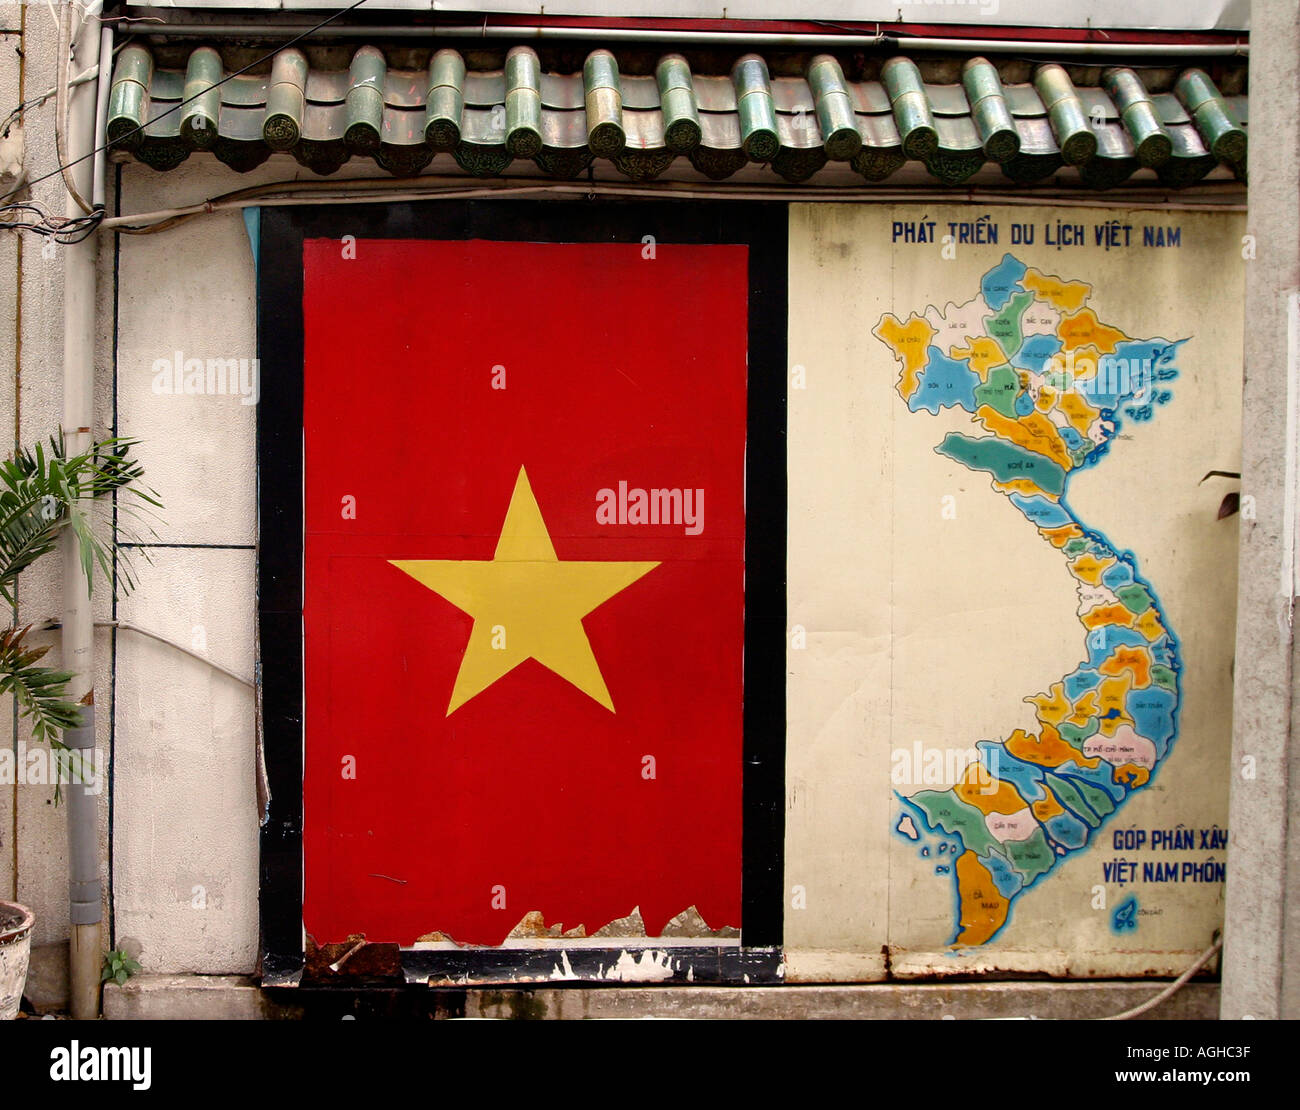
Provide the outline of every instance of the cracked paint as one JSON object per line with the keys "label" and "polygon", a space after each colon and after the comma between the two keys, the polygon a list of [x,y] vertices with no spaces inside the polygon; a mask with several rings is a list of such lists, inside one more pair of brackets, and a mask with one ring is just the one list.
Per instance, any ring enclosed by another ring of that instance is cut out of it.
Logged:
{"label": "cracked paint", "polygon": [[658,982],[673,978],[673,960],[670,952],[647,949],[640,952],[638,956],[625,949],[621,953],[615,965],[603,973],[602,978],[609,980],[623,982]]}
{"label": "cracked paint", "polygon": [[[656,939],[647,933],[639,906],[634,908],[625,916],[612,920],[589,934],[582,923],[566,930],[562,921],[547,925],[545,915],[539,910],[529,910],[509,932],[501,947],[510,948],[512,941],[579,940],[615,939],[622,940],[644,940],[659,939],[667,941],[710,940],[739,940],[740,928],[728,925],[712,930],[695,906],[691,905],[670,919]],[[417,943],[427,945],[454,945],[459,948],[488,948],[494,946],[476,946],[458,942],[450,935],[438,930],[432,930],[417,937]]]}

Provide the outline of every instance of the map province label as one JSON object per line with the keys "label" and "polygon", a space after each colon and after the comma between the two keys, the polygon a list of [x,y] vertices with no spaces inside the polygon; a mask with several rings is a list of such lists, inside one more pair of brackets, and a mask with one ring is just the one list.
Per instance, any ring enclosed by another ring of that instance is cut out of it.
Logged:
{"label": "map province label", "polygon": [[953,946],[984,945],[1004,927],[1018,898],[1086,846],[1133,792],[1148,785],[1176,739],[1180,691],[1179,646],[1154,589],[1139,573],[1137,559],[1078,518],[1067,501],[1072,476],[1103,461],[1124,420],[1146,421],[1172,397],[1165,384],[1178,376],[1176,358],[1184,340],[1137,339],[1101,322],[1088,303],[1093,288],[1084,282],[1048,276],[1008,254],[981,278],[979,295],[969,302],[912,314],[904,321],[886,313],[873,330],[902,366],[896,389],[912,414],[957,407],[972,414],[973,434],[948,433],[934,450],[972,470],[984,472],[1062,558],[1076,584],[1085,659],[1048,690],[1025,698],[1033,705],[1038,728],[975,744],[980,759],[966,767],[953,787],[897,795],[904,809],[897,831],[916,840],[913,817],[931,834],[954,840],[951,874],[958,894]]}

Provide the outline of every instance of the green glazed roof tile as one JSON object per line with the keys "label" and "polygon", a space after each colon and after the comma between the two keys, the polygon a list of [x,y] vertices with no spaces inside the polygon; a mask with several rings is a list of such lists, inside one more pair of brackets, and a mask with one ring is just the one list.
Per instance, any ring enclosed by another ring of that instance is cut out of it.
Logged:
{"label": "green glazed roof tile", "polygon": [[660,106],[660,94],[654,76],[625,76],[620,77],[624,110],[658,110]]}
{"label": "green glazed roof tile", "polygon": [[901,150],[901,139],[892,115],[858,114],[858,125],[863,137],[864,147],[884,148]]}
{"label": "green glazed roof tile", "polygon": [[1209,156],[1209,151],[1204,141],[1196,130],[1189,122],[1188,124],[1171,126],[1167,128],[1173,147],[1174,157],[1189,159],[1200,159]]}
{"label": "green glazed roof tile", "polygon": [[889,97],[880,81],[849,82],[849,94],[854,103],[855,110],[859,113],[886,114],[891,112]]}
{"label": "green glazed roof tile", "polygon": [[1081,166],[1098,155],[1098,144],[1092,121],[1086,113],[1084,104],[1066,70],[1056,62],[1038,66],[1034,78],[1035,88],[1047,109],[1048,118],[1064,161],[1070,165]]}
{"label": "green glazed roof tile", "polygon": [[1027,118],[1017,118],[1016,125],[1021,139],[1020,154],[1032,156],[1042,156],[1053,155],[1059,157],[1060,152],[1048,120],[1045,115],[1041,117]]}
{"label": "green glazed roof tile", "polygon": [[1010,112],[1013,116],[1025,118],[1047,117],[1047,109],[1035,89],[1033,85],[1004,83],[1003,88]]}
{"label": "green glazed roof tile", "polygon": [[771,92],[775,108],[778,113],[809,113],[815,111],[815,99],[807,81],[802,78],[778,77],[771,80]]}
{"label": "green glazed roof tile", "polygon": [[[1006,82],[988,58],[969,58],[951,83],[924,80],[915,60],[893,55],[866,80],[854,80],[830,53],[777,62],[758,54],[744,55],[729,72],[699,72],[679,53],[623,66],[611,50],[592,50],[576,72],[548,72],[531,46],[514,47],[500,69],[474,68],[472,57],[451,49],[432,50],[417,68],[393,68],[390,59],[411,67],[422,55],[363,45],[333,69],[312,67],[298,49],[281,50],[266,73],[228,76],[237,67],[208,45],[157,59],[150,47],[133,42],[118,52],[110,90],[107,138],[110,145],[157,169],[172,169],[194,152],[207,152],[238,172],[247,172],[281,150],[318,173],[332,173],[354,157],[369,158],[394,174],[418,173],[438,152],[450,152],[464,172],[480,176],[500,175],[515,160],[530,161],[551,177],[571,179],[601,158],[635,181],[655,178],[682,158],[707,178],[721,180],[753,162],[787,182],[805,181],[829,162],[844,163],[868,181],[883,181],[912,159],[943,185],[957,185],[988,165],[1017,183],[1040,181],[1070,162],[1085,185],[1108,189],[1148,166],[1169,186],[1191,185],[1222,163],[1238,174],[1245,161],[1248,107],[1245,95],[1224,95],[1204,69],[1185,68],[1159,92],[1148,91],[1138,68],[1071,70],[1049,63],[1014,70],[1021,80]],[[1072,73],[1091,74],[1091,84],[1075,83]]]}
{"label": "green glazed roof tile", "polygon": [[689,64],[682,56],[674,54],[661,57],[656,66],[656,81],[660,102],[659,113],[662,123],[665,146],[676,154],[687,153],[699,145],[702,139],[699,111]]}
{"label": "green glazed roof tile", "polygon": [[[186,73],[179,70],[155,70],[152,74],[152,78],[148,85],[149,92],[152,98],[158,101],[177,101],[182,99]],[[265,98],[266,80],[261,81],[262,89],[262,103]]]}
{"label": "green glazed roof tile", "polygon": [[698,105],[700,112],[720,112],[735,113],[737,109],[736,92],[729,76],[709,76],[692,74],[692,83],[694,87]]}
{"label": "green glazed roof tile", "polygon": [[1108,122],[1098,126],[1093,126],[1092,130],[1097,142],[1097,153],[1100,159],[1122,160],[1135,157],[1136,149],[1130,136],[1118,122]]}
{"label": "green glazed roof tile", "polygon": [[914,62],[904,56],[894,56],[882,66],[882,77],[902,140],[903,152],[910,158],[925,161],[938,151],[939,139],[929,101],[919,69]]}
{"label": "green glazed roof tile", "polygon": [[982,56],[967,60],[963,67],[963,83],[968,102],[971,108],[971,117],[987,157],[1003,165],[1020,152],[1021,138],[1008,106],[1004,88],[995,66]]}
{"label": "green glazed roof tile", "polygon": [[1131,139],[1136,156],[1142,165],[1153,167],[1161,165],[1172,156],[1172,142],[1148,93],[1137,74],[1129,68],[1114,67],[1103,72],[1102,79],[1107,93],[1113,98],[1124,130]]}
{"label": "green glazed roof tile", "polygon": [[970,106],[962,86],[958,85],[945,85],[925,84],[923,88],[929,102],[931,113],[936,116],[970,116]]}
{"label": "green glazed roof tile", "polygon": [[934,116],[939,150],[947,154],[970,154],[975,151],[982,151],[982,143],[975,125],[969,116],[952,117]]}
{"label": "green glazed roof tile", "polygon": [[1108,93],[1101,88],[1097,87],[1077,86],[1075,92],[1081,103],[1085,114],[1089,119],[1116,120],[1120,117],[1119,109]]}
{"label": "green glazed roof tile", "polygon": [[[488,107],[503,103],[506,89],[505,78],[503,70],[487,73],[466,72],[464,79],[464,98],[467,105]],[[579,96],[578,107],[581,107],[581,85],[578,89]]]}

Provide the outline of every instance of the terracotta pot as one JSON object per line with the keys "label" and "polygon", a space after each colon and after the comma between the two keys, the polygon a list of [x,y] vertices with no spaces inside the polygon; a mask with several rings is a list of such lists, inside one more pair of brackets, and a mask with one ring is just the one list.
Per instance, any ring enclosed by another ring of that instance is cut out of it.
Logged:
{"label": "terracotta pot", "polygon": [[33,912],[27,907],[17,903],[0,901],[0,1020],[13,1020],[18,1014],[28,969],[31,943],[31,932],[35,919]]}

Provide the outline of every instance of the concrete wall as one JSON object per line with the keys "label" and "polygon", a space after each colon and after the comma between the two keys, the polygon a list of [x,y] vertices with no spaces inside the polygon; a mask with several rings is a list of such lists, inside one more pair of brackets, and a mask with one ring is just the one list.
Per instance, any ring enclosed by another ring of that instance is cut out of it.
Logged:
{"label": "concrete wall", "polygon": [[[0,424],[6,443],[34,443],[58,432],[62,416],[62,246],[44,250],[36,236],[0,233],[0,297],[6,305],[0,319]],[[36,993],[56,999],[66,992],[66,939],[68,931],[65,812],[54,805],[52,787],[13,784],[0,789],[0,889],[36,910],[31,982]],[[55,25],[50,10],[12,3],[0,4],[0,26],[5,32],[0,48],[0,90],[6,110],[52,87],[55,79]],[[17,624],[39,624],[60,614],[61,598],[58,557],[50,557],[29,569],[18,586]],[[53,127],[54,99],[26,115],[27,177],[34,181],[57,166]],[[28,724],[14,717],[12,700],[0,698],[0,717],[16,752],[32,743]],[[34,184],[30,196],[55,214],[64,214],[63,183],[53,178]],[[97,690],[107,691],[110,684],[110,636],[102,631],[97,636]],[[111,351],[111,283],[101,286],[99,338],[104,352]],[[105,700],[97,719],[97,746],[108,751],[112,721]],[[111,615],[102,579],[94,592],[97,619]],[[103,391],[97,417],[104,429],[111,425],[111,393]],[[100,832],[102,859],[108,860],[108,807],[101,809]],[[108,355],[98,361],[103,389],[112,390]],[[56,645],[49,658],[57,659],[57,633],[41,633],[34,640]],[[107,865],[102,873],[107,891]]]}
{"label": "concrete wall", "polygon": [[[240,675],[253,676],[255,598],[254,408],[234,397],[158,395],[151,386],[159,358],[255,358],[255,266],[241,215],[221,212],[157,235],[100,237],[96,433],[141,437],[140,457],[166,508],[136,561],[141,586],[113,608],[99,582],[97,611],[178,642]],[[248,974],[257,958],[257,821],[254,702],[250,687],[135,631],[101,629],[96,636],[99,745],[113,754],[112,782],[101,810],[105,889],[114,945],[132,947],[149,973]],[[806,888],[807,908],[786,910],[798,978],[847,980],[883,976],[882,943],[924,953],[916,973],[943,963],[942,944],[890,926],[912,912],[900,899],[915,896],[936,929],[948,908],[941,882],[919,885],[892,856],[888,739],[869,730],[892,712],[885,657],[869,644],[881,595],[853,592],[849,577],[815,597],[808,549],[792,543],[791,621],[803,620],[824,651],[793,670],[788,881]],[[868,237],[879,235],[884,210],[802,211],[794,213],[792,242],[802,306],[792,315],[791,358],[842,387],[860,386],[863,372],[889,374],[891,360],[868,334],[886,300],[860,292],[878,280]],[[61,254],[44,257],[35,238],[0,235],[0,339],[0,430],[15,442],[30,442],[56,431],[61,415]],[[832,501],[855,521],[838,537],[868,544],[891,509],[872,500],[897,473],[863,395],[830,395],[846,420],[840,438],[814,435],[806,398],[791,400],[792,449],[817,451],[817,467],[792,475],[791,534],[812,535]],[[57,997],[61,940],[67,936],[64,817],[45,786],[0,789],[0,888],[37,911],[35,978]],[[1221,913],[1215,891],[1177,906],[1196,927],[1170,931],[1131,959],[1113,959],[1102,920],[1054,897],[1025,922],[1039,931],[1076,918],[1088,924],[1067,934],[1085,959],[1020,940],[1016,967],[1074,974],[1170,972],[1185,966]],[[979,735],[992,734],[1065,656],[1041,659],[1069,631],[1070,660],[1077,646],[1070,613],[1051,609],[1010,672],[978,657],[979,613],[969,613],[951,649],[979,665],[968,683],[989,691],[975,705]],[[165,176],[134,162],[110,167],[109,209],[128,213],[173,207],[260,182],[314,176],[285,157],[239,178],[211,159],[197,157]],[[1195,605],[1193,571],[1212,572],[1219,598],[1232,594],[1231,524],[1211,534],[1217,487],[1190,494],[1179,485],[1181,537],[1208,536],[1190,551],[1190,570],[1156,539],[1153,576],[1172,579],[1180,608]],[[0,4],[0,105],[10,105],[53,84],[53,24],[45,8]],[[1188,777],[1223,762],[1229,688],[1222,642],[1195,657],[1205,677],[1199,709],[1210,723],[1183,751]],[[22,583],[17,620],[38,621],[59,615],[58,566],[51,560],[31,570]],[[1202,404],[1232,408],[1239,380],[1231,350],[1241,323],[1232,315],[1218,341],[1225,355],[1220,379],[1199,372],[1192,383]],[[28,115],[29,173],[35,179],[55,166],[51,102]],[[917,452],[908,465],[924,471],[924,497],[943,492],[951,478],[926,447],[900,434]],[[1187,469],[1236,466],[1234,434],[1180,459]],[[1179,447],[1173,412],[1154,425],[1142,457]],[[1195,821],[1223,823],[1226,787],[1197,794]],[[859,464],[864,454],[876,458],[876,471],[833,489],[818,478]],[[1144,822],[1184,819],[1163,794],[1151,793]],[[906,720],[936,729],[941,723],[913,687]],[[55,178],[36,185],[34,195],[60,212],[62,188]],[[899,548],[886,560],[912,588],[918,582]],[[937,517],[914,520],[909,541],[923,546]],[[1158,514],[1166,487],[1142,493],[1141,510]],[[973,274],[957,267],[945,300],[965,291]],[[1175,301],[1181,319],[1209,310],[1203,299]],[[1044,553],[1025,549],[1026,567],[1050,577]],[[976,480],[957,529],[978,518]],[[1206,627],[1232,626],[1231,604],[1221,605]],[[1069,897],[1100,881],[1080,871]],[[1230,220],[1212,234],[1230,242],[1240,231]],[[7,723],[14,745],[29,738],[25,725]],[[953,629],[942,625],[926,634],[938,644]],[[920,310],[919,287],[898,292]],[[15,29],[26,19],[22,62]],[[1105,512],[1105,491],[1096,490],[1093,507]],[[1119,512],[1117,528],[1140,516]]]}
{"label": "concrete wall", "polygon": [[[141,436],[139,455],[166,508],[133,557],[140,586],[114,608],[103,580],[95,583],[96,620],[127,622],[176,641],[242,675],[252,676],[254,621],[254,409],[230,398],[161,397],[151,392],[151,365],[159,357],[254,357],[253,263],[239,215],[199,221],[168,237],[100,237],[96,354],[96,435]],[[255,967],[257,928],[257,833],[253,690],[180,652],[130,631],[99,627],[96,634],[97,746],[114,757],[100,812],[107,943],[136,950],[149,971],[251,972]],[[43,252],[37,236],[0,233],[0,426],[8,442],[29,444],[57,432],[62,415],[62,246]],[[66,995],[67,880],[65,815],[47,785],[14,784],[0,788],[0,892],[32,907],[37,915],[30,994],[52,1004]],[[45,7],[0,4],[0,103],[10,108],[54,85],[55,25]],[[130,211],[170,205],[233,187],[229,176],[212,168],[163,176],[134,163],[121,168],[120,210],[116,167],[109,168],[109,209]],[[57,618],[61,607],[58,559],[50,557],[23,574],[16,617],[20,624]],[[27,178],[35,179],[56,168],[53,100],[27,113]],[[15,748],[30,743],[30,730],[4,698],[0,716]],[[34,185],[32,197],[62,214],[62,184],[56,177]],[[55,646],[49,658],[58,660],[56,631],[36,637]],[[262,172],[264,180],[284,175],[279,167]]]}
{"label": "concrete wall", "polygon": [[[1297,406],[1300,402],[1300,306],[1300,232],[1293,203],[1300,183],[1300,124],[1290,112],[1270,110],[1260,116],[1260,134],[1253,134],[1250,161],[1250,227],[1258,252],[1247,268],[1246,382],[1243,401],[1245,425],[1242,489],[1254,501],[1254,520],[1242,527],[1231,815],[1233,836],[1227,897],[1223,1006],[1224,1017],[1293,1018],[1300,1016],[1300,810],[1295,682],[1297,644],[1293,627],[1297,588]],[[1300,14],[1294,5],[1256,5],[1257,25],[1251,55],[1251,86],[1275,97],[1278,107],[1292,103],[1300,74]]]}

